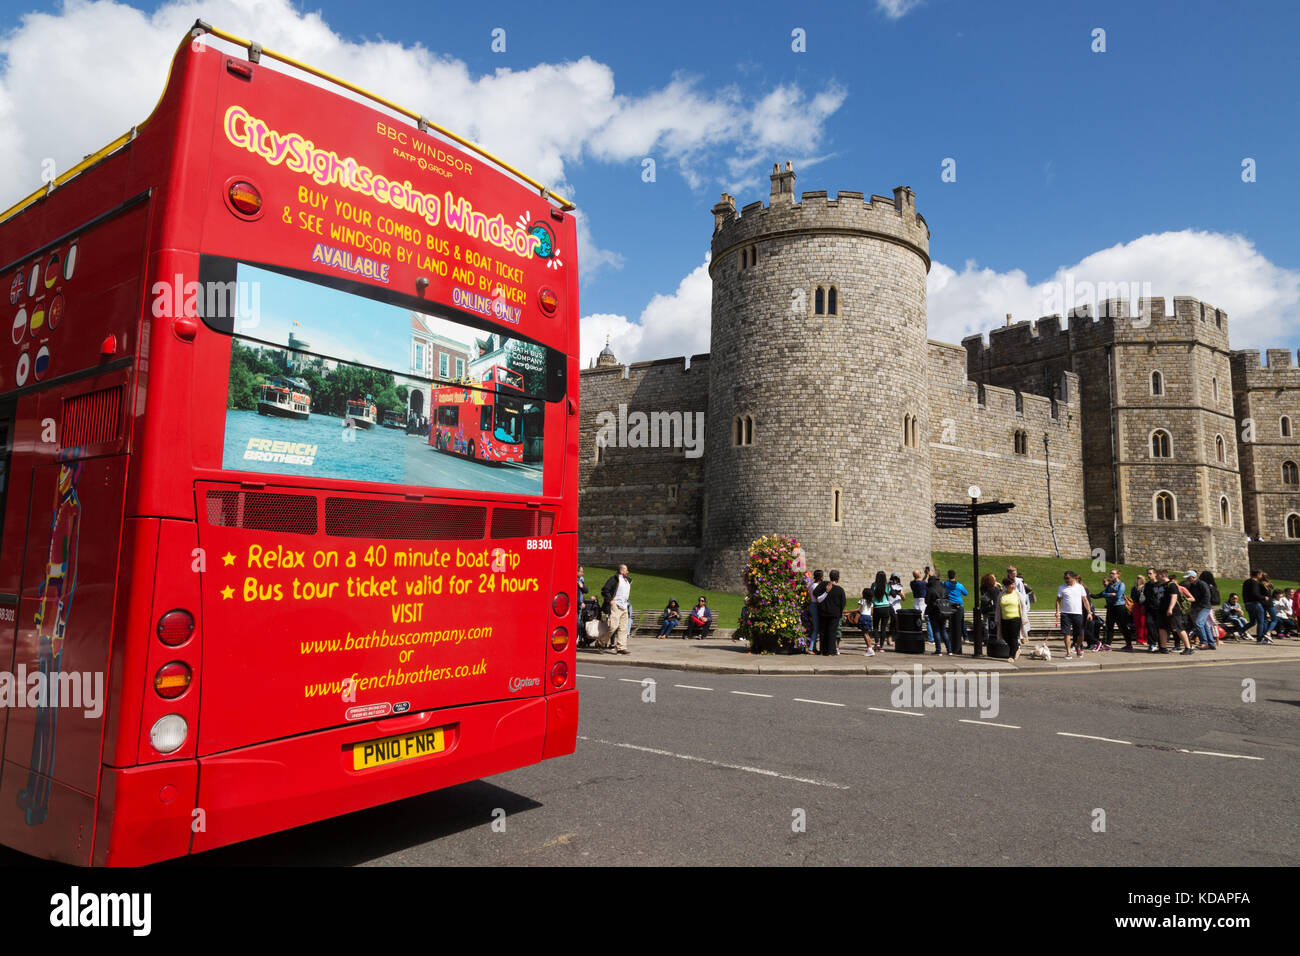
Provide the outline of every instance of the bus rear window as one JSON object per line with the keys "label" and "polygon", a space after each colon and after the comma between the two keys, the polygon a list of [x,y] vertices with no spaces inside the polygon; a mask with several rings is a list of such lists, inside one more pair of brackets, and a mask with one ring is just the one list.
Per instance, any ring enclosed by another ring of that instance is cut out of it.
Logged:
{"label": "bus rear window", "polygon": [[[420,486],[532,494],[541,494],[545,417],[542,413],[563,355],[542,345],[274,271],[238,262],[224,302],[206,304],[205,323],[233,336],[222,464],[224,469]],[[464,370],[461,379],[438,378],[443,369]]]}

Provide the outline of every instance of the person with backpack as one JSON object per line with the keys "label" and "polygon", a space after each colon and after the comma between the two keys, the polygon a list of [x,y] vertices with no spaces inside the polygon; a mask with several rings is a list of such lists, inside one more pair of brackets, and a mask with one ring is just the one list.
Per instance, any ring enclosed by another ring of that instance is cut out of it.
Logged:
{"label": "person with backpack", "polygon": [[953,609],[953,614],[949,619],[954,630],[953,641],[959,652],[963,642],[969,640],[965,623],[964,597],[969,594],[965,586],[958,581],[955,570],[949,569],[947,573],[947,579],[944,583],[948,599]]}
{"label": "person with backpack", "polygon": [[602,587],[601,593],[603,599],[602,612],[607,614],[610,633],[610,640],[615,653],[623,655],[629,654],[627,643],[630,627],[630,579],[627,565],[619,565],[617,573],[611,576]]}
{"label": "person with backpack", "polygon": [[[990,644],[999,635],[1000,619],[999,607],[1004,588],[998,583],[995,573],[989,572],[984,575],[980,582],[980,597],[978,611],[981,617],[983,645]],[[981,630],[977,630],[975,652],[977,656],[983,653],[980,639]]]}
{"label": "person with backpack", "polygon": [[840,575],[838,570],[830,570],[829,581],[819,586],[816,595],[820,616],[819,626],[820,636],[820,654],[824,656],[838,656],[838,632],[846,602],[845,592],[838,584]]}
{"label": "person with backpack", "polygon": [[924,592],[924,613],[931,632],[933,642],[935,646],[934,655],[941,654],[940,643],[942,642],[942,653],[951,655],[952,651],[947,634],[945,617],[951,613],[951,605],[947,598],[946,592],[937,575],[930,574]]}
{"label": "person with backpack", "polygon": [[1148,569],[1148,575],[1143,595],[1143,607],[1145,612],[1149,649],[1149,653],[1169,653],[1166,643],[1165,626],[1163,619],[1164,600],[1167,587],[1167,574],[1163,578],[1155,569]]}
{"label": "person with backpack", "polygon": [[1217,627],[1212,611],[1220,602],[1217,586],[1212,572],[1206,570],[1192,577],[1188,589],[1192,595],[1192,608],[1193,622],[1199,637],[1199,649],[1210,650],[1217,650]]}

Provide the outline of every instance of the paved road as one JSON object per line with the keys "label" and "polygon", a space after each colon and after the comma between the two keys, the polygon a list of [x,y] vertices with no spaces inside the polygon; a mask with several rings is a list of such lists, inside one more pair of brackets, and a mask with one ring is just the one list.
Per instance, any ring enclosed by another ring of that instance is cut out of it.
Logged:
{"label": "paved road", "polygon": [[[578,752],[571,757],[196,857],[181,864],[659,864],[1049,864],[1295,865],[1300,862],[1300,817],[1294,811],[1294,786],[1300,775],[1300,663],[1092,673],[1000,676],[998,716],[982,721],[977,711],[915,707],[898,714],[888,678],[766,677],[691,674],[618,667],[579,668],[584,696]],[[1256,702],[1242,702],[1242,680],[1255,679]],[[505,833],[490,827],[495,808],[505,810]],[[654,703],[642,702],[646,677],[655,679]],[[1105,832],[1093,832],[1097,809],[1105,812]],[[806,832],[794,831],[797,811],[804,811]]]}

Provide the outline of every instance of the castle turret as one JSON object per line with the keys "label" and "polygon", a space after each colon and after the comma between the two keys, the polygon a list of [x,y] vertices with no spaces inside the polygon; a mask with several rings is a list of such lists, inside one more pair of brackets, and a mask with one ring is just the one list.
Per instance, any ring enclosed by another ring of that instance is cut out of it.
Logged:
{"label": "castle turret", "polygon": [[707,587],[738,589],[745,555],[754,537],[777,532],[797,537],[817,567],[840,569],[846,582],[861,587],[881,568],[904,572],[930,564],[930,463],[927,391],[926,285],[929,231],[909,187],[897,187],[892,198],[842,191],[831,201],[824,191],[805,192],[794,202],[795,171],[790,163],[773,169],[769,205],[750,203],[737,217],[731,196],[714,205],[712,331],[706,447],[702,546],[695,577]]}

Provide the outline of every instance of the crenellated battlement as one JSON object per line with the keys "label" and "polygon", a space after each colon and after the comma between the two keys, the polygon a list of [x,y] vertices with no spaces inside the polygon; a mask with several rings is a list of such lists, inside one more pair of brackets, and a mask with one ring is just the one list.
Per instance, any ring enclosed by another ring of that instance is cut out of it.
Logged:
{"label": "crenellated battlement", "polygon": [[798,203],[794,201],[794,170],[788,161],[784,170],[775,165],[771,175],[772,189],[768,205],[760,201],[747,204],[737,213],[734,197],[724,193],[712,210],[715,222],[712,246],[712,262],[717,264],[738,246],[776,236],[831,232],[867,235],[899,243],[915,250],[929,268],[929,229],[924,218],[916,211],[914,194],[910,187],[898,186],[892,198],[875,195],[866,201],[862,192],[841,190],[833,200],[822,190],[803,192]]}
{"label": "crenellated battlement", "polygon": [[1294,355],[1288,349],[1268,349],[1265,353],[1266,359],[1262,360],[1260,350],[1233,350],[1230,357],[1234,388],[1257,389],[1300,389],[1300,360],[1293,364],[1293,358],[1300,359],[1300,354]]}
{"label": "crenellated battlement", "polygon": [[1192,341],[1226,351],[1228,347],[1228,320],[1226,312],[1192,297],[1173,297],[1171,309],[1164,297],[1140,297],[1136,312],[1127,298],[1107,298],[1099,301],[1096,310],[1089,304],[1071,309],[1064,325],[1060,314],[1043,316],[1033,321],[1012,322],[1008,315],[1006,325],[961,339],[972,360],[996,363],[1000,355],[1008,360],[1040,359],[1066,355],[1070,352],[1119,344],[1157,344],[1167,341]]}

